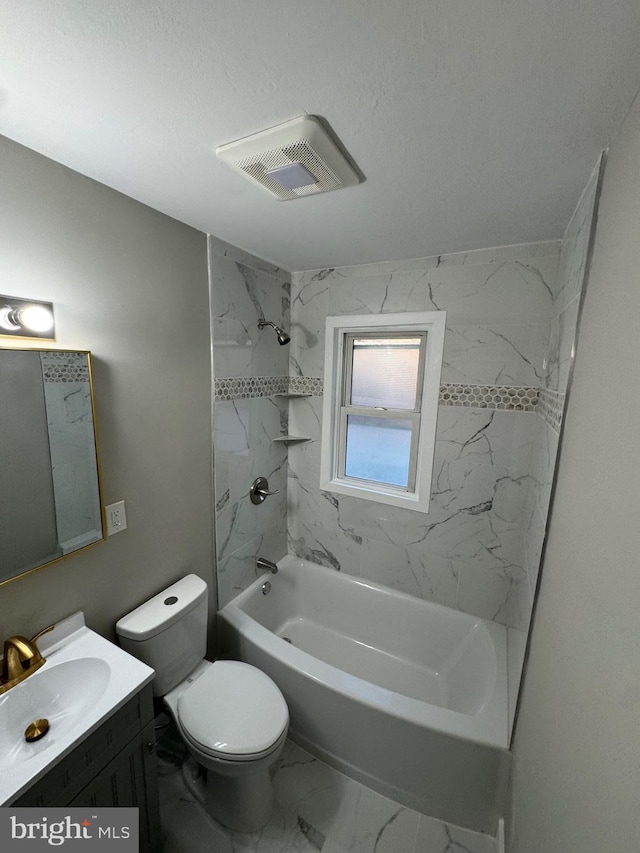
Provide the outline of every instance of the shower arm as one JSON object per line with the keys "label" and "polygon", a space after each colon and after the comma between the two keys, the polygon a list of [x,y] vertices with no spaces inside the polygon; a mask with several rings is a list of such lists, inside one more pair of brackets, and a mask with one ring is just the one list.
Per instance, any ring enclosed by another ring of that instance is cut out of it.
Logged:
{"label": "shower arm", "polygon": [[257,324],[260,329],[264,328],[266,326],[271,326],[274,330],[279,331],[278,327],[274,323],[270,321],[266,321],[264,318],[260,318]]}
{"label": "shower arm", "polygon": [[260,329],[262,329],[266,326],[271,326],[276,333],[279,345],[287,345],[290,341],[290,337],[277,325],[270,321],[266,321],[265,317],[261,317],[258,321],[257,324]]}

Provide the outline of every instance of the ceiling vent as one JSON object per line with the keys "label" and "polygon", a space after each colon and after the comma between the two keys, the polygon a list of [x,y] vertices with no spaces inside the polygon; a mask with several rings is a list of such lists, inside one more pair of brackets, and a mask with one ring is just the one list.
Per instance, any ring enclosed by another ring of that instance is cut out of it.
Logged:
{"label": "ceiling vent", "polygon": [[280,200],[288,200],[330,191],[359,183],[361,179],[317,117],[304,115],[284,123],[236,141],[217,147],[216,152],[218,157],[253,183],[259,185]]}

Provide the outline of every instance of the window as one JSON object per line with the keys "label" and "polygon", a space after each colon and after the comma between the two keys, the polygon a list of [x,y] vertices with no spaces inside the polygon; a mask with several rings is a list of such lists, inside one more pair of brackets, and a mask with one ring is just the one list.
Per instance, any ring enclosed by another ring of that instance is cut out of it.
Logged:
{"label": "window", "polygon": [[428,512],[446,312],[424,313],[328,317],[326,331],[325,380],[321,472],[321,489]]}

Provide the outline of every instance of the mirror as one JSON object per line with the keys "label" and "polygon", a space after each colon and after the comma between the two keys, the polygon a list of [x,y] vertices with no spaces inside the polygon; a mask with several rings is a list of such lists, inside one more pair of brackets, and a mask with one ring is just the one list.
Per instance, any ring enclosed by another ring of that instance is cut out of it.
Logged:
{"label": "mirror", "polygon": [[90,352],[24,350],[0,348],[0,584],[48,564],[104,538],[103,518],[95,431],[94,406],[91,377]]}

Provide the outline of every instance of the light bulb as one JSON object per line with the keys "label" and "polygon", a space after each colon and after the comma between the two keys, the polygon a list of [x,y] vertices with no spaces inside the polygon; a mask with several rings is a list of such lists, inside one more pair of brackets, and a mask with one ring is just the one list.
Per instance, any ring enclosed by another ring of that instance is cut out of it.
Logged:
{"label": "light bulb", "polygon": [[55,338],[55,324],[53,304],[37,300],[27,300],[19,297],[0,295],[0,336],[14,335],[12,336]]}
{"label": "light bulb", "polygon": [[43,333],[52,329],[54,324],[54,320],[52,312],[43,306],[37,305],[31,305],[19,310],[18,315],[21,325],[34,332]]}
{"label": "light bulb", "polygon": [[12,319],[13,310],[9,307],[0,308],[0,327],[10,331],[15,331],[19,329],[19,323]]}

